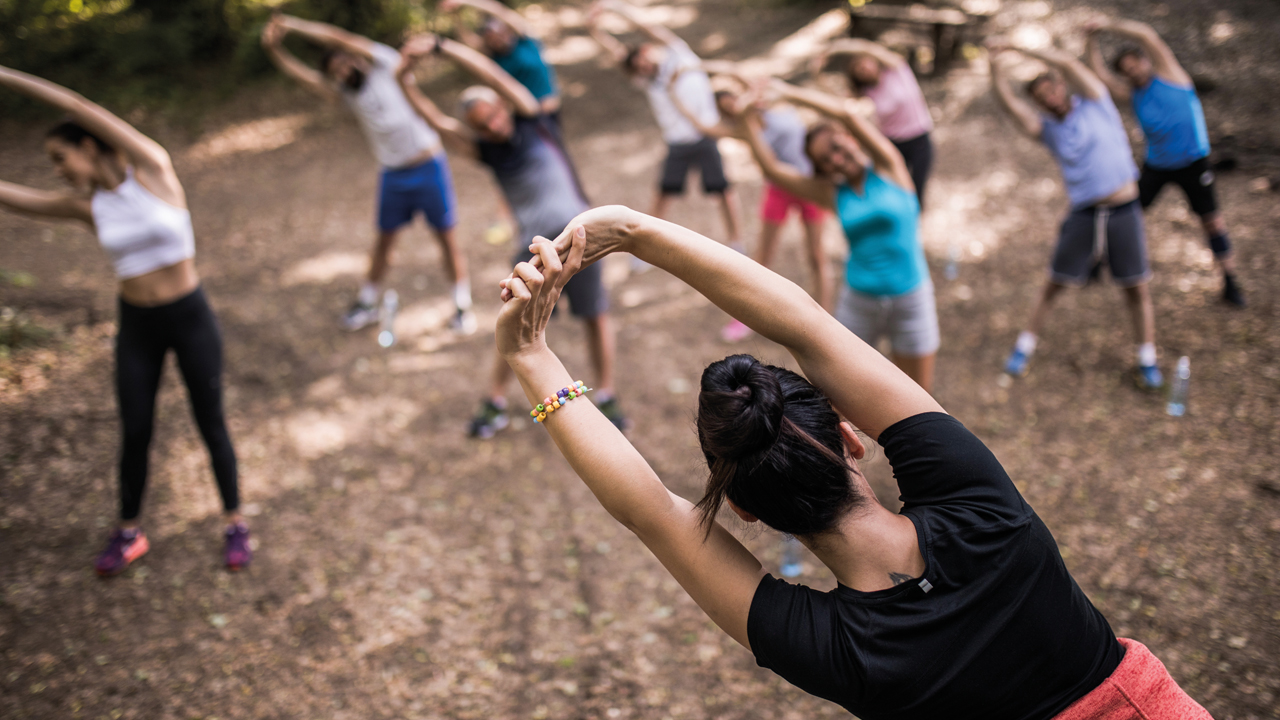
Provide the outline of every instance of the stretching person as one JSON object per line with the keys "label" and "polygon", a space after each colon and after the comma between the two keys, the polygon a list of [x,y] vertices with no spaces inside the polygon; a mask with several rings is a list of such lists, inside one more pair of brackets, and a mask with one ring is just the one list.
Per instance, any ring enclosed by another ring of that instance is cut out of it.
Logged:
{"label": "stretching person", "polygon": [[[1074,57],[1055,49],[1035,51],[991,44],[991,78],[1000,103],[1025,133],[1044,142],[1059,164],[1072,207],[1062,223],[1047,282],[1027,328],[1021,332],[1004,368],[1009,375],[1024,376],[1053,299],[1067,286],[1085,286],[1105,258],[1114,282],[1123,289],[1132,319],[1137,358],[1134,379],[1139,388],[1152,391],[1163,386],[1154,343],[1154,313],[1148,285],[1150,277],[1143,219],[1138,200],[1137,171],[1119,113],[1102,81]],[[1009,49],[1043,61],[1053,69],[1028,82],[1027,91],[1041,108],[1040,112],[1013,92],[998,56]]]}
{"label": "stretching person", "polygon": [[815,171],[809,178],[778,159],[765,140],[759,117],[751,112],[746,117],[752,151],[769,181],[794,196],[835,211],[850,248],[845,274],[846,284],[837,303],[836,318],[866,343],[875,346],[884,335],[890,337],[893,362],[928,392],[932,391],[936,354],[940,341],[934,291],[918,232],[919,204],[902,155],[869,121],[853,113],[845,100],[814,90],[800,88],[775,79],[771,86],[783,99],[812,108],[830,118],[809,130],[804,147]]}
{"label": "stretching person", "polygon": [[[589,402],[569,402],[542,423],[575,471],[611,515],[637,535],[714,622],[765,666],[805,691],[841,705],[861,718],[942,718],[1206,720],[1210,716],[1178,687],[1158,659],[1138,641],[1116,638],[1106,620],[1070,576],[1051,534],[983,443],[879,353],[842,327],[799,287],[739,254],[684,228],[613,205],[592,210],[575,219],[555,242],[536,241],[537,259],[518,265],[504,284],[496,337],[499,352],[514,369],[531,404],[571,383],[573,378],[546,344],[544,330],[560,289],[576,271],[612,252],[627,251],[668,271],[793,355],[803,375],[738,354],[712,364],[702,373],[696,433],[710,472],[704,495],[695,505],[668,490],[639,453]],[[804,543],[835,576],[839,587],[825,593],[774,578],[715,517],[725,503],[745,522],[761,522]],[[881,445],[895,472],[905,504],[900,515],[883,508],[858,466],[866,448],[855,427]]]}
{"label": "stretching person", "polygon": [[[760,242],[753,259],[766,267],[770,267],[775,258],[780,232],[791,209],[796,208],[804,227],[809,262],[814,279],[814,296],[823,307],[831,309],[834,298],[834,285],[822,245],[822,233],[826,216],[822,208],[814,203],[795,196],[769,182],[762,195],[760,209],[762,224]],[[755,102],[760,116],[763,136],[776,158],[803,176],[813,175],[812,164],[805,152],[806,127],[794,109],[785,105],[771,106],[753,97],[752,93],[742,94],[729,90],[720,90],[714,94],[721,118],[735,118],[741,114],[740,102]],[[732,137],[747,140],[747,128],[741,123],[722,120],[714,125],[707,125],[685,107],[678,94],[671,92],[671,99],[679,111],[704,135],[714,138]],[[740,341],[751,334],[751,330],[735,318],[721,330],[721,337],[728,342]],[[732,68],[726,66],[721,74],[728,75],[745,84]]]}
{"label": "stretching person", "polygon": [[[698,169],[704,193],[717,196],[725,225],[728,244],[736,249],[742,248],[737,197],[725,175],[722,159],[715,138],[705,135],[681,113],[672,100],[672,94],[678,95],[687,110],[695,115],[703,125],[713,125],[719,121],[714,95],[706,72],[700,69],[701,60],[683,40],[663,26],[642,21],[633,7],[622,0],[600,0],[592,6],[588,21],[591,34],[622,69],[645,89],[653,113],[668,147],[657,195],[652,207],[653,216],[665,217],[673,200],[683,194],[688,173],[694,166]],[[630,49],[599,26],[599,19],[608,10],[625,19],[650,39]]]}
{"label": "stretching person", "polygon": [[[381,294],[398,234],[421,212],[440,245],[445,268],[453,283],[452,293],[456,311],[449,325],[462,334],[472,334],[476,328],[465,256],[456,240],[456,201],[450,169],[439,136],[412,110],[394,76],[401,55],[390,47],[330,25],[277,14],[265,27],[261,39],[269,57],[283,72],[326,100],[342,99],[355,115],[381,168],[378,204],[378,234],[372,251],[368,273],[342,323],[347,330],[356,331],[378,320]],[[282,46],[283,38],[291,31],[327,48],[319,72],[300,62]]]}
{"label": "stretching person", "polygon": [[196,422],[208,450],[226,518],[224,563],[235,571],[251,563],[249,531],[239,511],[237,461],[225,422],[222,392],[222,343],[216,319],[203,291],[194,265],[194,232],[183,188],[163,147],[115,115],[70,90],[22,72],[0,67],[0,84],[56,108],[70,116],[48,132],[44,148],[60,174],[75,189],[71,192],[49,192],[0,181],[0,205],[21,213],[50,218],[82,221],[94,231],[113,262],[119,283],[118,326],[115,350],[115,379],[122,431],[120,463],[120,520],[94,565],[100,576],[117,575],[149,550],[149,543],[138,521],[148,473],[148,456],[155,415],[155,401],[167,352],[174,350]]}
{"label": "stretching person", "polygon": [[[1214,190],[1214,176],[1208,160],[1210,149],[1203,109],[1190,76],[1181,66],[1170,48],[1149,25],[1134,21],[1100,18],[1086,23],[1088,64],[1118,100],[1129,100],[1143,130],[1146,142],[1146,156],[1138,182],[1140,203],[1144,209],[1150,206],[1167,183],[1172,182],[1181,187],[1192,210],[1200,219],[1215,261],[1224,275],[1223,301],[1238,307],[1245,307],[1244,295],[1234,275],[1235,263],[1226,225],[1219,210]],[[1110,31],[1137,42],[1139,46],[1124,48],[1113,62],[1113,67],[1124,79],[1117,78],[1104,63],[1097,37],[1103,31]]]}
{"label": "stretching person", "polygon": [[460,39],[469,46],[486,54],[534,95],[543,113],[558,123],[561,99],[555,73],[544,58],[542,44],[535,38],[527,20],[517,11],[495,0],[442,0],[439,5],[441,12],[452,13],[463,7],[472,7],[487,16],[478,35],[463,27],[459,35]]}
{"label": "stretching person", "polygon": [[[516,263],[533,257],[527,248],[537,235],[556,236],[574,216],[590,207],[579,192],[572,166],[539,103],[527,89],[488,58],[461,43],[424,34],[406,42],[398,77],[413,107],[442,136],[453,152],[466,155],[489,167],[518,223]],[[616,426],[625,429],[630,425],[613,395],[616,346],[601,269],[597,266],[567,286],[571,314],[583,320],[587,331],[602,409]],[[464,90],[460,104],[465,123],[444,113],[416,87],[411,71],[414,62],[433,53],[450,59],[485,83]],[[511,379],[511,368],[499,357],[495,363],[486,399],[470,425],[470,436],[488,439],[509,424],[505,394]]]}
{"label": "stretching person", "polygon": [[856,96],[869,98],[874,103],[879,130],[890,139],[904,158],[912,178],[920,204],[924,206],[925,189],[933,162],[933,146],[930,135],[934,125],[924,95],[908,62],[900,55],[877,43],[863,39],[845,38],[833,42],[826,51],[815,59],[811,69],[817,74],[830,56],[850,56],[845,71],[851,90]]}

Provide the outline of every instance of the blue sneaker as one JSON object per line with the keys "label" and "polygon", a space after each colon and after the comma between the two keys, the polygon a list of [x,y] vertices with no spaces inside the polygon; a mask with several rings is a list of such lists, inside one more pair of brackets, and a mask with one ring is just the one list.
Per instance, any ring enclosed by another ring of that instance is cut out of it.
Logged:
{"label": "blue sneaker", "polygon": [[1029,361],[1030,356],[1019,349],[1015,347],[1007,360],[1004,368],[1004,372],[1011,376],[1018,377],[1022,377],[1027,374]]}
{"label": "blue sneaker", "polygon": [[1164,387],[1163,375],[1156,365],[1151,366],[1139,366],[1134,369],[1134,381],[1138,388],[1145,391],[1157,391]]}

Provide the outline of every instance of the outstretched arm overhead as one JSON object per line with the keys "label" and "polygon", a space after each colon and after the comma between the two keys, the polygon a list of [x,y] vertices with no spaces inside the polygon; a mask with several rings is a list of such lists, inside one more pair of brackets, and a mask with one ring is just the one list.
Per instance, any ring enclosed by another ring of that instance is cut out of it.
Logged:
{"label": "outstretched arm overhead", "polygon": [[826,49],[811,61],[809,69],[811,73],[816,75],[825,67],[829,59],[834,56],[853,55],[868,55],[873,57],[886,67],[897,67],[906,62],[905,58],[880,44],[869,40],[858,38],[841,38],[830,43]]}
{"label": "outstretched arm overhead", "polygon": [[527,20],[515,10],[495,0],[442,0],[438,7],[442,12],[454,12],[464,6],[473,8],[492,17],[499,19],[519,35],[527,37],[532,37],[532,30]]}
{"label": "outstretched arm overhead", "polygon": [[1193,80],[1181,65],[1172,51],[1155,30],[1148,24],[1125,19],[1111,19],[1099,17],[1086,24],[1086,30],[1113,32],[1137,42],[1145,51],[1152,63],[1155,74],[1161,78],[1173,84],[1189,87],[1193,85]]}
{"label": "outstretched arm overhead", "polygon": [[835,204],[835,185],[827,178],[805,176],[793,167],[779,161],[772,149],[764,140],[762,122],[758,113],[748,112],[742,121],[746,129],[746,139],[759,166],[767,179],[788,193],[815,203],[829,210],[833,209]]}
{"label": "outstretched arm overhead", "polygon": [[410,38],[401,49],[401,62],[396,71],[398,81],[410,104],[427,123],[440,134],[442,141],[450,151],[474,158],[477,153],[474,133],[467,125],[444,112],[421,91],[412,72],[412,68],[421,58],[441,51],[442,39],[434,35],[420,35]]}
{"label": "outstretched arm overhead", "polygon": [[321,72],[305,64],[282,46],[283,39],[288,30],[282,16],[275,16],[264,26],[261,41],[268,58],[285,74],[297,81],[312,92],[329,101],[336,101],[339,96],[326,80]]}
{"label": "outstretched arm overhead", "polygon": [[15,212],[28,215],[52,218],[60,218],[80,220],[92,224],[91,210],[88,200],[70,193],[40,190],[0,180],[0,205]]}
{"label": "outstretched arm overhead", "polygon": [[1116,76],[1108,66],[1103,56],[1098,39],[1098,27],[1091,21],[1085,24],[1086,36],[1086,44],[1085,57],[1087,65],[1107,87],[1114,100],[1118,101],[1128,101],[1131,97],[1130,85]]}
{"label": "outstretched arm overhead", "polygon": [[597,3],[591,6],[588,12],[587,26],[591,37],[602,47],[613,63],[620,66],[625,63],[629,53],[627,46],[618,40],[609,32],[600,27],[599,21],[604,12],[602,7]]}
{"label": "outstretched arm overhead", "polygon": [[1097,100],[1109,94],[1106,85],[1087,67],[1075,57],[1064,51],[1052,47],[1036,50],[1025,48],[1011,47],[1011,49],[1033,58],[1038,59],[1061,73],[1070,88],[1075,92],[1089,99]]}
{"label": "outstretched arm overhead", "polygon": [[740,133],[735,132],[735,128],[722,121],[709,125],[702,122],[700,118],[689,110],[676,91],[676,85],[680,77],[687,71],[696,68],[686,67],[681,67],[674,73],[668,86],[667,91],[675,107],[702,135],[715,138],[740,137]]}
{"label": "outstretched arm overhead", "polygon": [[1028,102],[1016,94],[1012,88],[1005,67],[998,58],[1005,48],[993,45],[989,50],[989,64],[993,90],[1001,104],[1023,132],[1034,138],[1039,138],[1042,133],[1042,119],[1039,112]]}
{"label": "outstretched arm overhead", "polygon": [[528,117],[538,116],[541,112],[541,106],[531,92],[490,58],[464,44],[441,37],[437,42],[438,52],[453,61],[476,77],[481,82],[491,87],[512,104],[517,114]]}
{"label": "outstretched arm overhead", "polygon": [[623,18],[656,43],[664,45],[675,45],[684,43],[681,39],[666,27],[655,23],[645,23],[636,8],[623,0],[597,0],[592,9],[598,8],[602,11],[612,12]]}
{"label": "outstretched arm overhead", "polygon": [[78,93],[46,80],[23,72],[0,66],[0,87],[7,87],[65,112],[84,128],[123,155],[134,168],[139,182],[163,200],[179,207],[186,207],[185,195],[174,171],[170,155],[161,145],[106,109],[88,100]]}
{"label": "outstretched arm overhead", "polygon": [[775,79],[771,86],[781,97],[794,103],[810,107],[844,125],[872,159],[877,173],[884,175],[904,189],[914,193],[915,187],[901,152],[869,121],[854,111],[850,101],[813,89],[800,87]]}
{"label": "outstretched arm overhead", "polygon": [[339,49],[370,60],[374,59],[374,41],[336,26],[320,22],[304,20],[293,16],[283,14],[278,16],[280,22],[287,31],[296,33],[322,46]]}

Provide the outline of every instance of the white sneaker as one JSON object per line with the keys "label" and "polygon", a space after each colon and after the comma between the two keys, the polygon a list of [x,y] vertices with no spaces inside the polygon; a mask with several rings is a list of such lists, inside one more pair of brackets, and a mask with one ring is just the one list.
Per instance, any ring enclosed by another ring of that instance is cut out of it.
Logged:
{"label": "white sneaker", "polygon": [[462,335],[470,335],[475,333],[478,328],[478,322],[474,312],[467,310],[463,310],[459,309],[449,323],[449,327],[454,331]]}
{"label": "white sneaker", "polygon": [[346,313],[341,320],[341,325],[345,330],[353,332],[373,324],[379,320],[379,308],[375,305],[365,304],[357,300]]}

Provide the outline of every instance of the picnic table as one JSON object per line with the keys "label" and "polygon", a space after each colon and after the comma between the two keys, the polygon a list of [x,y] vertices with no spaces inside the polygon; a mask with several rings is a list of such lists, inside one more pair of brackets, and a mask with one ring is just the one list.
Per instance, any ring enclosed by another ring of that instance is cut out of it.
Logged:
{"label": "picnic table", "polygon": [[[919,3],[905,5],[867,2],[860,0],[850,0],[850,36],[873,38],[884,26],[896,23],[926,28],[929,32],[933,42],[933,74],[944,71],[949,64],[960,56],[963,45],[969,41],[977,42],[982,34],[985,24],[993,14],[989,12],[969,12],[956,7],[937,7]],[[912,57],[913,66],[918,64],[917,58]]]}

